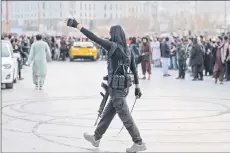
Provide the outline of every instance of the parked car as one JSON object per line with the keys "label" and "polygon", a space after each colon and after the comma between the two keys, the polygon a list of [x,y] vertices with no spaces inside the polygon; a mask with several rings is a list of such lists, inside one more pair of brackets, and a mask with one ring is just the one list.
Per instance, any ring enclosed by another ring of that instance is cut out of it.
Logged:
{"label": "parked car", "polygon": [[93,44],[92,42],[74,42],[72,47],[70,48],[69,55],[70,61],[73,61],[75,59],[90,59],[95,61],[96,60],[100,57],[99,53],[97,49]]}
{"label": "parked car", "polygon": [[12,89],[14,84],[15,83],[17,82],[18,70],[18,64],[17,57],[18,59],[18,54],[13,53],[13,48],[11,44],[8,40],[1,40],[2,51],[1,55],[2,65],[2,78],[1,83],[4,84],[7,89]]}

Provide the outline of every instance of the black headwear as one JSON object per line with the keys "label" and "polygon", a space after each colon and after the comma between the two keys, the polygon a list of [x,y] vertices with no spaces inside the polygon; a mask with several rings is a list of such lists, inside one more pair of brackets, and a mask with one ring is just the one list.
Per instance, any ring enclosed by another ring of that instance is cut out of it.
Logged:
{"label": "black headwear", "polygon": [[111,37],[110,41],[114,42],[120,45],[125,48],[127,48],[127,46],[125,34],[121,26],[119,25],[115,25],[117,26],[112,26],[110,29],[110,33]]}
{"label": "black headwear", "polygon": [[145,39],[148,43],[148,38],[146,37],[142,37],[142,41]]}

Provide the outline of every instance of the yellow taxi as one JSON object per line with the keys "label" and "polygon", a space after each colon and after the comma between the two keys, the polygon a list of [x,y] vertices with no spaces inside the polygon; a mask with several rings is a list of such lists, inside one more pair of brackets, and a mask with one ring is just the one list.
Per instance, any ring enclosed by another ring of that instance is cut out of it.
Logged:
{"label": "yellow taxi", "polygon": [[71,47],[69,51],[70,53],[69,52],[70,57],[70,61],[73,61],[75,59],[90,59],[95,61],[96,60],[99,58],[99,53],[97,49],[92,42],[74,42],[72,47]]}

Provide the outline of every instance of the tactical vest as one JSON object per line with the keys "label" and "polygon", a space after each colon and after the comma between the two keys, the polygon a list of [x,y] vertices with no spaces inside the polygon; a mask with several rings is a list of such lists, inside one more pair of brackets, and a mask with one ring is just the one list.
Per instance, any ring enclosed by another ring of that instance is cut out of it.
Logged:
{"label": "tactical vest", "polygon": [[[132,78],[130,74],[131,53],[127,47],[127,51],[124,51],[124,49],[122,46],[115,43],[114,44],[111,48],[111,49],[108,54],[108,58],[107,60],[108,68],[107,66],[108,72],[108,85],[112,88],[117,90],[122,89],[124,89],[130,87],[132,84]],[[122,56],[120,60],[118,60],[118,64],[115,70],[113,64],[112,60],[113,61],[112,57],[115,52],[120,52]],[[123,70],[123,74],[117,74],[117,70],[120,68],[124,69]]]}

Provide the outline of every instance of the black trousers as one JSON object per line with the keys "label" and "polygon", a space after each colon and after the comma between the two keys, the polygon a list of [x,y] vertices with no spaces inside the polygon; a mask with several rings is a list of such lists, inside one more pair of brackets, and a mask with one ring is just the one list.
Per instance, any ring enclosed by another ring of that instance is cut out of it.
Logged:
{"label": "black trousers", "polygon": [[213,71],[212,73],[212,59],[211,55],[205,55],[204,66],[205,71],[205,75],[210,74],[208,75],[212,75]]}
{"label": "black trousers", "polygon": [[66,60],[66,56],[68,49],[60,49],[60,56],[64,62],[65,58]]}
{"label": "black trousers", "polygon": [[179,73],[178,77],[183,78],[185,78],[186,62],[187,61],[178,61],[178,65]]}
{"label": "black trousers", "polygon": [[194,78],[196,79],[201,78],[199,79],[203,79],[203,65],[201,64],[199,65],[195,65],[193,66]]}
{"label": "black trousers", "polygon": [[127,90],[114,90],[110,88],[109,90],[110,96],[111,97],[110,100],[105,109],[102,117],[96,128],[95,133],[94,135],[96,140],[100,140],[108,128],[113,119],[116,114],[116,112],[123,123],[123,124],[131,136],[134,143],[142,142],[142,138],[141,137],[138,129],[133,119],[128,107],[126,100]]}
{"label": "black trousers", "polygon": [[54,60],[55,50],[56,49],[52,49],[51,52],[51,56],[52,60]]}
{"label": "black trousers", "polygon": [[227,81],[230,81],[230,61],[226,61],[225,64],[225,77]]}

